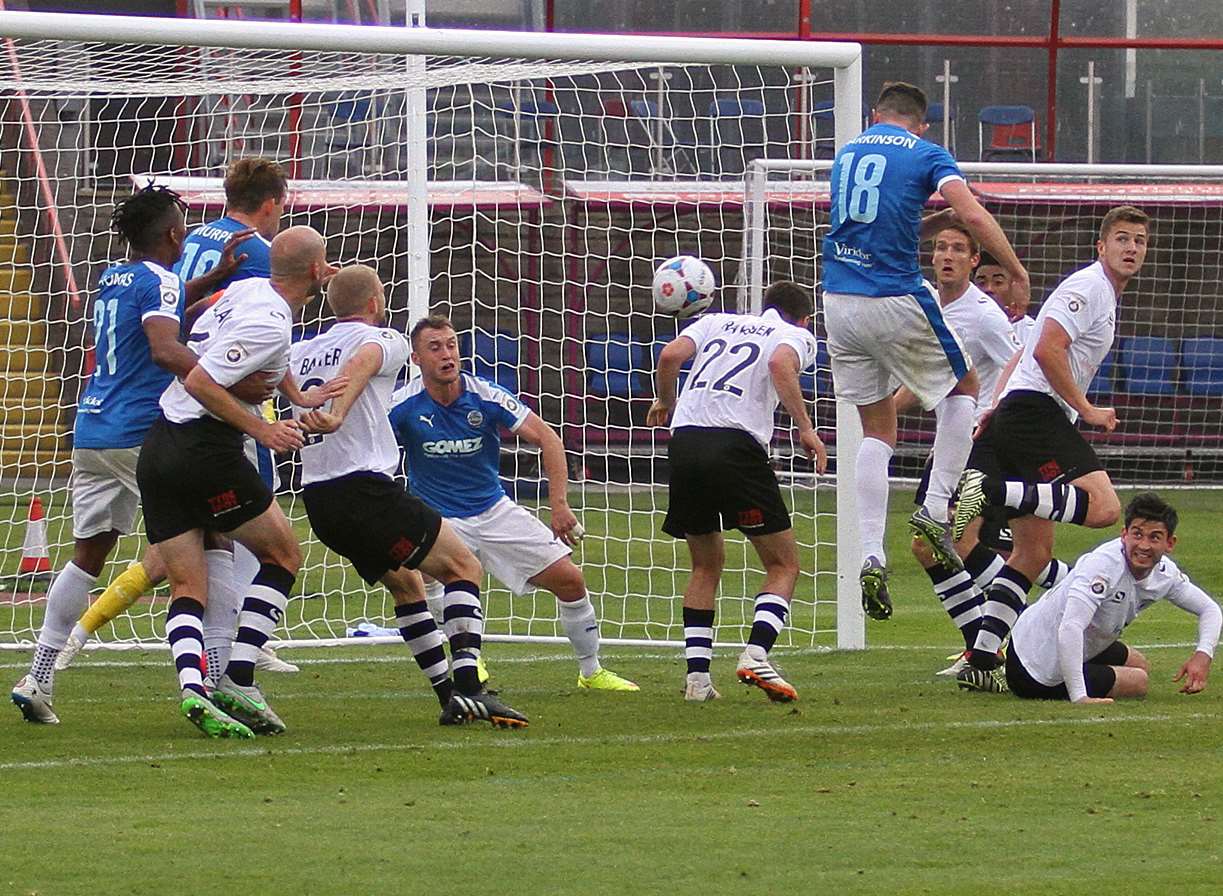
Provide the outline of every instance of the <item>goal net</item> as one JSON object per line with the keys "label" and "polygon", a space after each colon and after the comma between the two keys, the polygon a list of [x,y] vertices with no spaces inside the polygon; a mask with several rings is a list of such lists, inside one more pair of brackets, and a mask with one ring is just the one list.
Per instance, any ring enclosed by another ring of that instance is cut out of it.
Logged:
{"label": "goal net", "polygon": [[[742,261],[744,173],[753,159],[822,156],[862,126],[858,49],[849,45],[181,21],[0,13],[0,84],[5,123],[3,191],[0,203],[0,362],[4,414],[0,437],[0,521],[6,589],[0,597],[0,646],[29,645],[41,624],[45,583],[17,576],[32,498],[46,506],[50,562],[57,569],[71,557],[70,450],[74,408],[91,366],[92,300],[99,273],[125,251],[107,229],[114,201],[153,178],[181,193],[191,226],[223,214],[222,172],[235,157],[258,155],[279,159],[291,177],[285,224],[309,223],[325,235],[333,262],[374,264],[387,285],[390,325],[404,331],[429,310],[451,316],[469,369],[511,389],[561,433],[571,466],[570,499],[588,534],[577,554],[608,641],[662,643],[682,641],[680,602],[688,566],[684,546],[659,532],[665,508],[666,432],[645,427],[656,359],[677,324],[652,312],[649,281],[658,260],[685,252],[703,257],[719,275],[721,308],[736,309]],[[833,486],[820,483],[796,449],[787,420],[779,416],[772,455],[794,512],[804,570],[784,644],[862,646],[861,613],[837,611]],[[303,544],[305,563],[278,637],[313,644],[344,642],[355,629],[379,635],[392,623],[390,602],[311,536],[300,499],[296,460],[280,462],[281,498]],[[487,630],[493,637],[558,638],[556,601],[545,592],[516,596],[494,581],[485,590]],[[743,539],[730,537],[716,640],[743,642],[761,572]],[[506,437],[501,469],[509,494],[547,519],[546,482],[530,447]],[[101,642],[122,647],[159,642],[165,605],[163,595],[142,602],[100,634]],[[141,531],[123,538],[98,583],[104,585],[144,550]],[[318,300],[307,306],[296,336],[312,336],[331,321]]]}
{"label": "goal net", "polygon": [[[1094,261],[1100,222],[1107,209],[1122,204],[1136,205],[1152,215],[1152,239],[1143,270],[1130,284],[1119,303],[1116,342],[1087,393],[1096,405],[1116,407],[1119,424],[1113,433],[1083,428],[1114,481],[1124,486],[1217,487],[1223,483],[1223,286],[1220,282],[1218,240],[1223,221],[1223,167],[965,163],[961,165],[978,198],[996,216],[1031,275],[1032,318],[1043,300],[1066,275]],[[818,287],[820,242],[829,227],[829,161],[764,160],[751,162],[747,179],[747,296],[758,295],[761,284],[785,276]],[[896,478],[917,478],[933,440],[933,415],[912,414],[901,417],[899,441],[891,472]],[[817,410],[822,426],[832,427],[836,412],[833,402],[818,402]],[[831,383],[825,357],[815,377],[825,396]],[[825,333],[817,307],[817,336],[823,346]],[[930,271],[928,254],[923,257],[924,270]]]}

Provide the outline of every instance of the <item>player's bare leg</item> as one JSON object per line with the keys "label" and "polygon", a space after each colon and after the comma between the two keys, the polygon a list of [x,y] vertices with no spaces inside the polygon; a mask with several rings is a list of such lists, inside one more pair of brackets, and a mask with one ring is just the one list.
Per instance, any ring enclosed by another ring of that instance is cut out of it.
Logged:
{"label": "player's bare leg", "polygon": [[798,699],[797,691],[788,683],[769,659],[768,655],[785,623],[799,571],[798,551],[792,528],[784,531],[748,537],[765,568],[765,581],[755,599],[754,619],[748,644],[738,660],[737,676],[742,683],[760,688],[774,702],[789,702]]}
{"label": "player's bare leg", "polygon": [[557,598],[560,620],[579,662],[578,688],[620,692],[634,692],[640,690],[636,684],[601,666],[599,657],[600,637],[598,621],[587,591],[584,576],[580,568],[568,557],[562,557],[528,580],[531,585],[549,591]]}

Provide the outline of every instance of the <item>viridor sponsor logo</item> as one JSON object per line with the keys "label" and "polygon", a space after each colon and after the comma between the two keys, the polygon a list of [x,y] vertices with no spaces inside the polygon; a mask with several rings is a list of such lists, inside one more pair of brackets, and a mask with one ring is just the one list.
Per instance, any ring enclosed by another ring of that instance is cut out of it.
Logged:
{"label": "viridor sponsor logo", "polygon": [[873,256],[868,251],[841,243],[833,241],[834,251],[837,259],[842,262],[867,268],[873,267]]}
{"label": "viridor sponsor logo", "polygon": [[857,145],[889,145],[902,146],[909,149],[917,147],[918,138],[910,134],[903,134],[865,133],[848,142]]}
{"label": "viridor sponsor logo", "polygon": [[436,457],[445,457],[457,455],[463,456],[474,455],[481,451],[483,438],[483,436],[466,439],[446,439],[422,442],[422,449],[427,456]]}

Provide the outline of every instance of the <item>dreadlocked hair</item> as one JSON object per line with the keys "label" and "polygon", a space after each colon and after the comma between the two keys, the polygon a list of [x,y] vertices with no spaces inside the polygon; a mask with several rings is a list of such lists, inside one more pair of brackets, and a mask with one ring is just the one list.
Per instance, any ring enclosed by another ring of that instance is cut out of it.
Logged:
{"label": "dreadlocked hair", "polygon": [[157,240],[159,226],[170,209],[176,207],[185,212],[186,206],[180,195],[170,188],[150,182],[146,186],[116,204],[111,217],[111,228],[134,249],[147,249]]}

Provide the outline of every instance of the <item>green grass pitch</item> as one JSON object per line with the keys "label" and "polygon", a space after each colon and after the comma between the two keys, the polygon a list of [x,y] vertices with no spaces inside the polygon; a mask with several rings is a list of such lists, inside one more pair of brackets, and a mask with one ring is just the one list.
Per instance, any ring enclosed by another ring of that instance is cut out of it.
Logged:
{"label": "green grass pitch", "polygon": [[[604,664],[639,681],[642,693],[605,695],[577,691],[575,666],[565,647],[493,644],[487,653],[496,684],[533,722],[526,732],[438,728],[436,702],[403,648],[289,651],[303,672],[264,679],[271,700],[291,728],[283,738],[240,743],[207,741],[176,714],[173,674],[164,654],[91,654],[57,680],[58,728],[27,726],[11,705],[0,709],[0,894],[162,894],[176,892],[283,894],[445,893],[600,894],[1019,893],[1218,894],[1223,885],[1223,675],[1194,698],[1178,694],[1170,679],[1191,650],[1195,621],[1173,607],[1156,607],[1126,633],[1153,661],[1153,691],[1146,701],[1090,709],[965,693],[933,675],[959,641],[904,548],[908,493],[896,492],[890,524],[895,617],[869,626],[865,653],[780,649],[780,661],[803,697],[793,707],[774,705],[733,681],[733,650],[715,656],[714,677],[725,699],[691,707],[680,699],[683,660],[675,649],[609,648]],[[1212,594],[1223,592],[1220,492],[1170,492],[1183,517],[1176,558]],[[1111,534],[1060,528],[1058,554],[1069,559]],[[0,679],[5,686],[21,676],[28,654],[2,651]]]}

